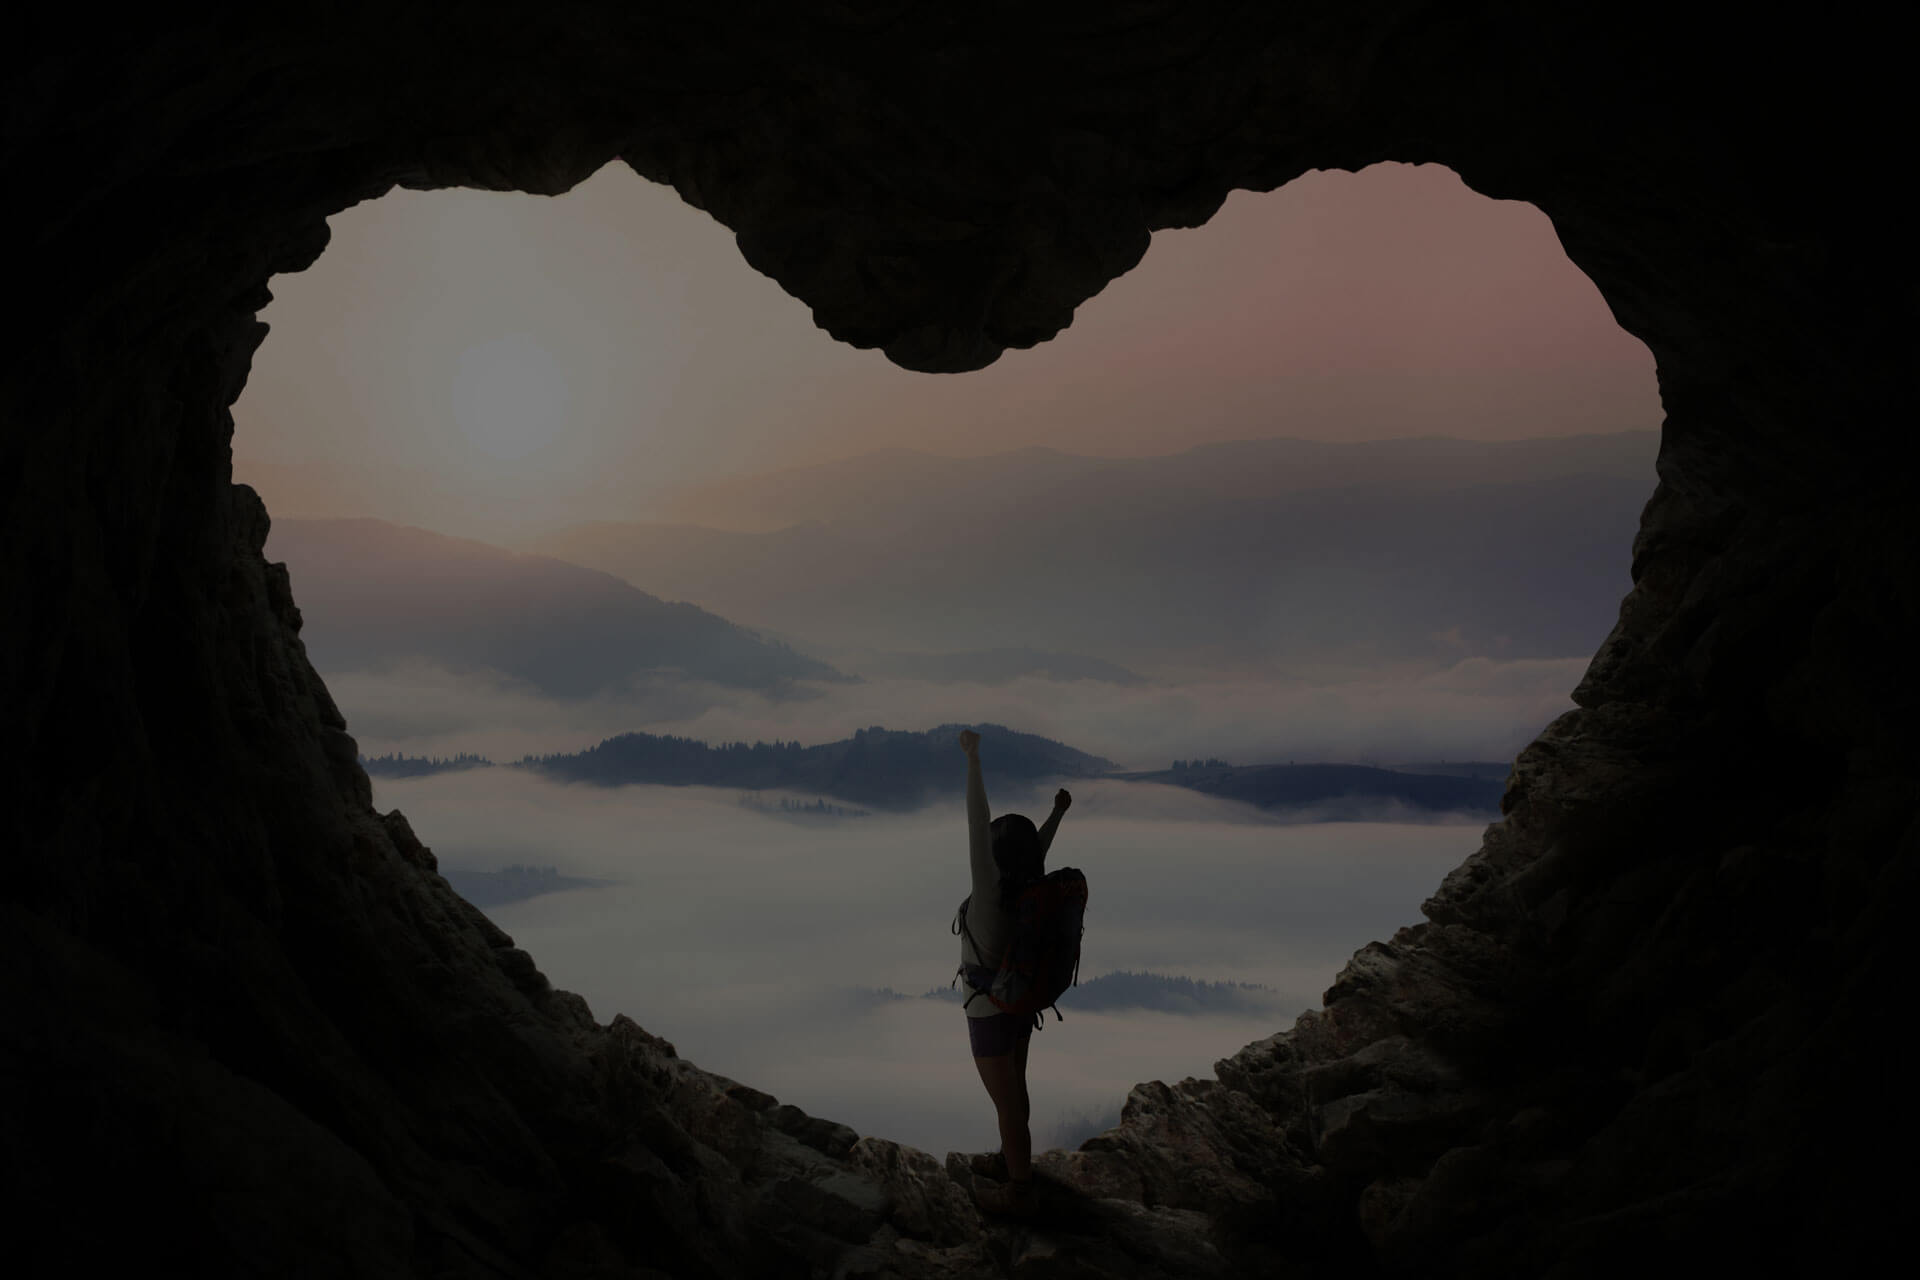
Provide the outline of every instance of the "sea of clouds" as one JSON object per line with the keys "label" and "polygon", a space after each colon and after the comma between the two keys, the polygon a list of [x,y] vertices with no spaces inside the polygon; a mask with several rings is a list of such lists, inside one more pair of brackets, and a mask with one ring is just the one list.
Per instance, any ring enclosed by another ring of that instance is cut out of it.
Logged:
{"label": "sea of clouds", "polygon": [[881,679],[830,685],[804,683],[774,696],[660,675],[591,699],[559,700],[493,672],[456,673],[419,663],[373,672],[329,672],[327,680],[364,752],[445,756],[472,751],[500,762],[533,753],[577,751],[627,730],[677,734],[711,742],[797,739],[809,745],[843,738],[870,725],[913,731],[944,723],[998,723],[1055,739],[1135,769],[1164,768],[1174,758],[1217,756],[1237,763],[1510,760],[1546,723],[1573,706],[1568,695],[1585,670],[1588,659],[1495,660],[1477,657],[1440,667],[1409,667],[1292,677],[1215,677],[1132,686],[1026,677],[995,685]]}
{"label": "sea of clouds", "polygon": [[[584,995],[600,1021],[625,1012],[696,1063],[861,1130],[931,1150],[988,1150],[996,1145],[992,1111],[968,1054],[962,1013],[951,1002],[916,997],[951,978],[958,954],[948,923],[967,886],[960,752],[955,751],[955,802],[910,815],[800,822],[743,807],[739,794],[707,788],[569,786],[505,767],[375,783],[378,805],[403,810],[445,866],[489,871],[520,863],[613,883],[496,906],[490,912],[558,985]],[[1070,994],[1035,1042],[1030,1069],[1036,1144],[1073,1143],[1112,1120],[1135,1082],[1209,1076],[1217,1060],[1284,1027],[1319,998],[1353,950],[1419,919],[1418,903],[1480,843],[1481,824],[1283,823],[1250,808],[1170,787],[1081,780],[1049,863],[1082,867],[1092,885],[1082,975],[1136,969],[1270,987],[1271,1013],[1076,1012]],[[889,988],[915,998],[876,998],[872,988]]]}

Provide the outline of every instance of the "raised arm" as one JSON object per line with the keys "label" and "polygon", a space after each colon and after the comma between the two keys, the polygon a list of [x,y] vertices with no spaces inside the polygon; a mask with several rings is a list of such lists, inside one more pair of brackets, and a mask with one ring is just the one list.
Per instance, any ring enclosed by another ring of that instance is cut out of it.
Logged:
{"label": "raised arm", "polygon": [[1043,859],[1049,850],[1060,823],[1062,817],[1072,802],[1070,793],[1064,788],[1057,791],[1052,812],[1038,831],[1039,845]]}
{"label": "raised arm", "polygon": [[969,855],[972,882],[976,893],[998,883],[998,871],[992,858],[990,825],[991,819],[978,752],[979,734],[965,729],[959,736],[959,744],[967,756],[966,810],[968,819]]}

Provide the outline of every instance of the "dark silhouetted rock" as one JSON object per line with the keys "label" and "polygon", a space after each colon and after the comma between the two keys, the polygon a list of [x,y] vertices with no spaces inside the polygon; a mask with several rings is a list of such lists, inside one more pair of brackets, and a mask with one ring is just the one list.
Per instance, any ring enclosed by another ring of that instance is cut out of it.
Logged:
{"label": "dark silhouetted rock", "polygon": [[[1905,193],[1907,44],[1867,10],[1774,19],[1660,4],[1269,5],[479,4],[330,11],[263,5],[205,20],[178,8],[38,7],[14,24],[4,140],[12,338],[0,412],[0,709],[11,742],[0,915],[9,1273],[422,1276],[1183,1276],[1224,1274],[1598,1277],[1638,1271],[1849,1275],[1901,1254],[1918,1130],[1905,1033],[1920,815],[1920,542],[1911,487],[1914,237]],[[974,1223],[916,1153],[885,1153],[700,1070],[624,1017],[603,1025],[447,884],[399,814],[377,815],[346,724],[307,660],[287,571],[264,560],[267,512],[230,474],[229,434],[274,274],[305,269],[327,244],[327,216],[403,184],[561,193],[616,157],[731,227],[744,258],[807,303],[825,331],[917,371],[962,372],[1052,337],[1165,228],[1203,223],[1230,193],[1381,160],[1444,162],[1484,195],[1536,203],[1618,318],[1656,357],[1666,420],[1627,595],[1568,712],[1519,756],[1484,844],[1424,905],[1427,919],[1356,955],[1316,1012],[1216,1065],[1218,1079],[1136,1087],[1117,1129],[1041,1162],[1043,1226]]]}

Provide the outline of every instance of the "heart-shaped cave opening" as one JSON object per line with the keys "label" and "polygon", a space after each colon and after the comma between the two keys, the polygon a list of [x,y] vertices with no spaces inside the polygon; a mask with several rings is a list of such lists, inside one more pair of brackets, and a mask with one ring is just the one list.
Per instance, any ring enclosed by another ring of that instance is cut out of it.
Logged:
{"label": "heart-shaped cave opening", "polygon": [[1059,787],[1074,797],[1049,861],[1084,868],[1092,887],[1080,979],[1030,1056],[1034,1149],[1072,1149],[1114,1125],[1135,1082],[1195,1077],[1313,1007],[1355,950],[1404,926],[1495,820],[1511,759],[1560,712],[1628,590],[1628,548],[1652,482],[1659,409],[1647,350],[1622,332],[1531,205],[1481,198],[1437,165],[1311,174],[1270,195],[1239,194],[1202,229],[1160,233],[1144,263],[1087,304],[1061,337],[970,375],[916,375],[832,341],[705,216],[616,163],[560,199],[463,191],[397,193],[335,215],[330,250],[303,274],[277,278],[267,341],[235,411],[235,479],[254,485],[275,517],[266,557],[288,564],[307,651],[347,718],[381,810],[403,810],[446,879],[602,1019],[623,1013],[698,1064],[804,1110],[935,1153],[998,1145],[949,978],[958,955],[948,922],[969,887],[958,726],[979,725],[991,805],[1043,817]]}

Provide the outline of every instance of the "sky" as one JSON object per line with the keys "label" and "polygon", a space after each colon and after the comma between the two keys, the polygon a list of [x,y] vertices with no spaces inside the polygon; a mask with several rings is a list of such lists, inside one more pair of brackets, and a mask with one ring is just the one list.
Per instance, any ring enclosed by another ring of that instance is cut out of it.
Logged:
{"label": "sky", "polygon": [[274,279],[268,336],[236,408],[235,469],[281,515],[374,515],[498,542],[523,540],[579,520],[645,518],[667,508],[675,491],[722,478],[897,448],[970,456],[1035,445],[1089,455],[1156,456],[1207,442],[1278,436],[1348,440],[1437,434],[1492,440],[1651,428],[1661,419],[1649,352],[1617,327],[1593,284],[1566,259],[1545,216],[1528,204],[1484,199],[1441,166],[1378,165],[1358,173],[1314,172],[1273,193],[1236,192],[1206,227],[1158,232],[1142,264],[1087,302],[1060,337],[968,375],[914,375],[826,337],[803,304],[745,265],[725,228],[615,162],[561,198],[471,191],[394,192],[331,218],[332,245],[311,269]]}

